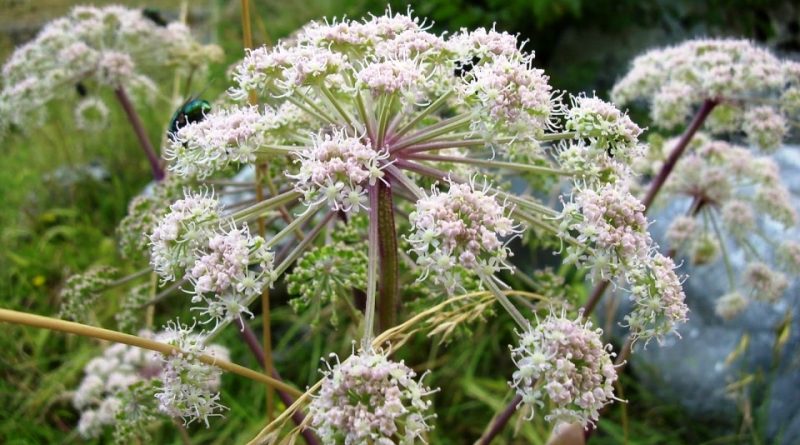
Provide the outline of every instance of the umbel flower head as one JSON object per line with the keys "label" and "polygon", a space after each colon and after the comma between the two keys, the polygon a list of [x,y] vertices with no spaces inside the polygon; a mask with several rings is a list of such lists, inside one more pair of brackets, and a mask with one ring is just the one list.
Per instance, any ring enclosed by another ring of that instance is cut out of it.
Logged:
{"label": "umbel flower head", "polygon": [[183,276],[184,270],[195,262],[198,250],[210,237],[213,231],[213,223],[219,222],[222,211],[221,206],[211,193],[205,192],[196,193],[186,192],[185,197],[170,205],[169,211],[157,224],[150,236],[151,256],[151,263],[155,271],[165,280],[175,280],[177,276]]}
{"label": "umbel flower head", "polygon": [[576,136],[581,139],[590,139],[592,147],[602,150],[606,150],[611,157],[627,159],[629,161],[637,156],[638,138],[642,131],[629,117],[611,104],[595,97],[582,96],[572,97],[573,105],[566,113],[565,130],[576,131]]}
{"label": "umbel flower head", "polygon": [[287,175],[296,180],[295,188],[302,193],[309,206],[326,201],[332,210],[339,210],[352,214],[367,207],[367,185],[374,185],[385,176],[380,161],[388,159],[388,153],[374,150],[357,137],[348,136],[343,132],[336,132],[332,135],[327,134],[315,137],[311,149],[298,152],[299,171],[297,175]]}
{"label": "umbel flower head", "polygon": [[746,296],[739,292],[734,291],[726,294],[718,298],[715,303],[715,312],[718,316],[727,321],[735,318],[741,314],[746,309],[750,302],[750,301]]}
{"label": "umbel flower head", "polygon": [[767,302],[774,302],[778,300],[787,288],[789,284],[788,280],[784,274],[778,271],[773,270],[769,265],[762,262],[754,262],[747,265],[743,277],[743,281],[747,286],[752,288],[752,294],[754,299]]}
{"label": "umbel flower head", "polygon": [[578,243],[567,247],[567,260],[581,265],[588,264],[601,276],[614,276],[627,267],[648,256],[652,246],[652,240],[647,230],[648,222],[644,214],[644,205],[630,193],[627,184],[622,183],[604,185],[597,189],[583,188],[573,192],[573,200],[565,205],[560,216],[562,229],[565,234],[576,233]]}
{"label": "umbel flower head", "polygon": [[712,133],[745,133],[749,142],[765,150],[772,151],[779,146],[787,130],[787,117],[797,118],[797,88],[800,83],[795,62],[780,60],[769,52],[745,40],[723,39],[700,39],[688,41],[676,46],[650,51],[634,59],[631,69],[614,87],[612,96],[615,103],[622,104],[644,98],[650,101],[653,124],[662,128],[671,129],[688,122],[693,110],[706,100],[716,101],[719,105],[711,112],[708,128]]}
{"label": "umbel flower head", "polygon": [[[206,178],[237,164],[285,165],[285,203],[308,221],[315,221],[316,212],[342,212],[347,219],[364,210],[374,219],[381,207],[371,208],[370,201],[391,200],[393,209],[406,198],[415,208],[409,215],[411,230],[406,239],[424,279],[453,292],[470,273],[484,281],[503,269],[511,270],[507,242],[521,232],[512,218],[565,242],[567,259],[592,269],[622,286],[628,270],[649,262],[655,246],[649,236],[643,206],[630,191],[633,163],[643,156],[638,138],[643,131],[610,103],[584,96],[575,97],[568,111],[542,71],[533,66],[534,53],[525,51],[515,36],[493,30],[460,31],[450,36],[433,34],[419,18],[389,12],[383,16],[309,24],[291,40],[249,51],[232,69],[231,103],[178,130],[168,152],[172,171],[181,176]],[[185,224],[189,238],[182,234],[181,213],[173,211],[158,228],[152,236],[153,266],[164,278],[176,278],[197,261],[199,250],[211,236],[209,221]],[[569,177],[576,190],[559,218],[558,212],[530,197],[501,192],[485,183],[483,188],[450,173],[466,166],[491,178],[508,169],[522,173],[538,184],[555,180],[556,175]],[[216,296],[205,311],[218,321],[224,311]],[[262,109],[242,103],[253,93],[269,106]],[[517,161],[524,152],[525,163],[498,161],[495,156]],[[306,209],[294,207],[299,194]],[[429,195],[421,185],[436,184]],[[259,286],[269,285],[267,274]]]}
{"label": "umbel flower head", "polygon": [[675,333],[675,329],[678,324],[684,323],[687,319],[688,308],[685,302],[685,295],[681,284],[681,279],[675,272],[676,267],[672,259],[661,254],[658,252],[635,266],[628,269],[625,274],[634,308],[632,312],[624,317],[630,330],[630,334],[633,341],[643,339],[646,343],[654,338],[659,341],[668,334]]}
{"label": "umbel flower head", "polygon": [[519,335],[519,345],[511,350],[511,356],[518,369],[514,373],[511,385],[522,398],[521,404],[531,409],[531,419],[536,410],[548,403],[553,407],[544,418],[551,422],[580,423],[586,427],[598,420],[600,409],[614,400],[614,383],[618,378],[612,359],[611,345],[603,345],[601,338],[602,329],[592,329],[591,321],[584,321],[580,315],[575,320],[552,314]]}
{"label": "umbel flower head", "polygon": [[332,366],[326,363],[328,369],[322,371],[325,376],[319,393],[312,401],[308,409],[311,425],[324,444],[331,445],[366,443],[383,444],[410,444],[425,442],[425,435],[432,427],[426,422],[435,415],[430,413],[431,403],[427,398],[433,391],[415,379],[416,373],[401,362],[392,362],[381,351],[360,350],[341,362],[332,354],[338,363]]}
{"label": "umbel flower head", "polygon": [[260,109],[254,106],[216,110],[206,115],[202,120],[188,123],[172,135],[170,144],[165,151],[165,158],[172,161],[171,168],[182,177],[203,179],[233,164],[245,164],[254,162],[260,154],[270,151],[268,147],[286,143],[291,134],[307,123],[307,117],[295,106],[288,102],[275,109],[267,106]]}
{"label": "umbel flower head", "polygon": [[192,286],[193,303],[203,302],[205,306],[196,308],[209,317],[209,321],[232,320],[240,317],[245,313],[252,315],[247,308],[247,304],[256,296],[261,294],[264,285],[270,285],[274,281],[273,272],[274,253],[266,248],[264,239],[259,236],[252,236],[247,227],[239,228],[231,221],[229,227],[222,226],[219,232],[212,235],[198,249],[196,262],[186,274]]}
{"label": "umbel flower head", "polygon": [[[306,117],[305,124],[291,135],[260,123],[258,117],[237,120],[236,134],[249,135],[226,143],[211,142],[209,130],[195,137],[189,127],[172,145],[169,156],[173,161],[173,170],[183,175],[209,175],[230,163],[249,163],[279,154],[273,147],[292,148],[298,152],[300,173],[289,171],[302,190],[325,188],[332,194],[337,183],[345,187],[351,200],[357,200],[359,187],[364,189],[363,178],[343,177],[356,172],[351,168],[339,172],[341,164],[323,161],[324,155],[335,146],[335,160],[372,169],[370,181],[386,166],[405,156],[420,143],[431,140],[454,142],[450,148],[458,147],[452,136],[462,140],[475,135],[505,142],[492,144],[502,151],[512,142],[534,144],[534,139],[555,128],[563,107],[542,71],[531,66],[532,55],[517,48],[516,37],[493,31],[461,32],[450,39],[431,33],[423,23],[409,15],[389,14],[360,21],[344,20],[307,25],[292,41],[248,51],[243,61],[232,69],[234,85],[228,92],[235,101],[244,101],[250,93],[257,93],[273,106],[278,116],[288,112],[283,105],[290,103]],[[196,128],[225,128],[223,117],[247,114],[242,105],[210,115]],[[323,166],[342,178],[330,184],[310,182],[310,174],[323,175]],[[363,206],[342,203],[346,195],[330,201],[336,208],[359,209]],[[346,158],[365,152],[364,148],[379,153],[368,158]],[[187,146],[194,144],[204,149],[194,150]],[[314,160],[322,162],[310,171]],[[308,133],[317,135],[309,142]]]}
{"label": "umbel flower head", "polygon": [[454,267],[458,265],[484,276],[491,276],[499,270],[511,268],[507,261],[511,253],[506,243],[520,232],[508,215],[505,205],[498,202],[485,183],[482,189],[472,179],[467,185],[450,181],[447,192],[440,192],[436,184],[432,189],[432,194],[417,200],[415,211],[408,217],[414,231],[407,238],[417,256],[417,262],[424,270],[423,280],[429,273],[434,280],[452,290],[458,285]]}
{"label": "umbel flower head", "polygon": [[[769,157],[758,155],[747,149],[727,142],[715,140],[699,132],[688,152],[677,163],[672,175],[666,182],[659,200],[691,199],[689,214],[677,218],[671,222],[667,232],[667,238],[671,247],[679,254],[687,254],[693,264],[707,264],[717,259],[723,243],[723,233],[739,244],[746,245],[761,221],[767,217],[790,229],[797,223],[797,215],[791,201],[788,189],[781,180],[777,163]],[[664,145],[671,146],[676,141],[668,140]],[[744,253],[749,256],[747,248]]]}
{"label": "umbel flower head", "polygon": [[[191,35],[189,28],[179,22],[161,26],[145,16],[141,9],[130,9],[120,6],[95,7],[78,5],[66,16],[48,23],[33,40],[16,49],[2,69],[3,79],[0,97],[0,134],[12,125],[21,128],[44,117],[47,108],[46,104],[52,100],[74,98],[77,85],[94,95],[96,88],[114,88],[124,87],[145,98],[152,97],[157,88],[149,76],[157,74],[165,68],[203,71],[209,62],[221,58],[220,47],[200,45]],[[83,102],[82,109],[91,106],[102,114],[104,109],[95,99],[91,102]],[[77,124],[82,125],[86,123],[83,112],[79,112]]]}
{"label": "umbel flower head", "polygon": [[210,417],[223,415],[219,412],[227,408],[220,403],[219,387],[221,382],[221,370],[216,367],[200,362],[197,357],[204,354],[228,361],[229,353],[226,348],[216,345],[204,346],[204,336],[193,333],[193,327],[182,325],[178,322],[169,322],[164,331],[156,336],[156,340],[172,345],[182,351],[167,355],[158,354],[161,360],[162,371],[159,386],[155,396],[160,411],[174,418],[182,418],[187,425],[197,420],[208,426]]}

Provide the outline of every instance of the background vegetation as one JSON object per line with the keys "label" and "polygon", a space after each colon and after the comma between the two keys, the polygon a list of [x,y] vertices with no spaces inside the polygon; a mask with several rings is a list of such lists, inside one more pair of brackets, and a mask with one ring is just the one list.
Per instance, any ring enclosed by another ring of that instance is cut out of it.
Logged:
{"label": "background vegetation", "polygon": [[[69,107],[56,105],[47,124],[3,139],[0,148],[0,306],[47,315],[57,312],[59,290],[67,276],[95,264],[111,264],[131,272],[136,267],[121,260],[116,251],[115,226],[126,213],[127,202],[149,182],[149,169],[122,114],[114,109],[107,129],[98,133],[75,132]],[[574,92],[595,90],[603,96],[634,55],[649,47],[673,43],[695,35],[752,37],[781,52],[800,51],[800,11],[795,1],[723,0],[657,0],[644,2],[636,0],[425,0],[410,3],[419,15],[433,19],[437,30],[455,30],[460,27],[492,26],[523,35],[537,55],[537,65],[547,70],[554,86]],[[76,414],[65,394],[79,382],[84,364],[103,346],[81,338],[3,325],[0,334],[0,444],[77,443],[75,431]],[[464,444],[478,437],[493,413],[504,406],[510,395],[504,376],[510,374],[510,359],[496,361],[495,357],[507,357],[510,324],[491,321],[477,326],[470,339],[439,347],[422,337],[404,349],[408,362],[439,369],[430,386],[447,386],[436,402],[449,409],[440,411],[439,428],[448,428],[448,437],[463,437]],[[759,413],[715,422],[701,422],[684,414],[680,407],[666,405],[639,387],[634,375],[622,377],[624,395],[633,402],[614,406],[592,444],[760,443],[759,433],[736,434],[742,422],[752,422],[758,432]],[[286,378],[300,385],[315,381],[317,361],[324,351],[348,352],[347,332],[325,335],[333,329],[324,323],[311,329],[280,301],[275,312],[276,365]],[[385,9],[381,0],[330,0],[308,1],[264,0],[254,2],[254,32],[257,43],[269,43],[290,33],[309,20],[327,16],[360,16]],[[233,377],[224,378],[223,398],[231,409],[225,421],[217,421],[211,430],[195,427],[190,430],[193,443],[226,444],[248,440],[263,424],[264,394],[258,384]],[[225,67],[242,56],[239,2],[191,2],[190,19],[200,37],[224,46],[227,62],[214,67],[202,95],[213,98],[226,87]],[[33,36],[43,22],[67,12],[71,2],[4,0],[0,4],[0,61],[5,59],[14,46]],[[518,436],[511,427],[497,443],[544,443],[549,428],[537,421],[517,424]],[[164,102],[142,111],[153,140],[159,140],[171,115]],[[258,364],[230,331],[222,342],[231,347],[233,360],[256,369]],[[111,326],[116,301],[112,293],[99,306],[98,323]],[[128,5],[161,7],[168,18],[177,16],[178,2],[126,1]],[[180,443],[175,429],[162,427],[155,443]],[[391,1],[393,9],[406,10],[407,2]],[[448,443],[432,437],[432,444]],[[175,298],[166,305],[181,304]],[[252,327],[259,329],[257,316]]]}

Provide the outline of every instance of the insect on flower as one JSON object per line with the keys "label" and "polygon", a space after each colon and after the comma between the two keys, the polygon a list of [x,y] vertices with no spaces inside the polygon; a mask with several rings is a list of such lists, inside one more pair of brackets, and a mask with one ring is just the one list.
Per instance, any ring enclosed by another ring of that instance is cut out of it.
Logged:
{"label": "insect on flower", "polygon": [[202,121],[211,110],[211,106],[208,101],[195,97],[187,100],[176,110],[172,117],[169,125],[168,136],[172,141],[176,141],[176,135],[179,129],[191,123],[196,123]]}

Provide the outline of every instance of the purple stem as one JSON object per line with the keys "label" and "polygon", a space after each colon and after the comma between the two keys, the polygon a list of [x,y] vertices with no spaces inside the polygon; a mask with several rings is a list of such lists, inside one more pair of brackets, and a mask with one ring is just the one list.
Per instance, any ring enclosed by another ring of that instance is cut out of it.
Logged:
{"label": "purple stem", "polygon": [[477,443],[477,445],[489,445],[502,431],[515,412],[522,399],[521,395],[515,395],[515,396],[502,412],[495,418],[489,430],[481,437]]}
{"label": "purple stem", "polygon": [[380,265],[378,323],[381,332],[395,325],[395,315],[397,310],[399,289],[399,269],[397,236],[393,209],[394,205],[392,187],[380,181],[377,184],[378,203],[377,204],[378,234]]}
{"label": "purple stem", "polygon": [[689,143],[712,111],[720,102],[715,99],[706,99],[688,127],[682,135],[676,146],[673,149],[656,177],[651,184],[646,196],[642,202],[647,210],[651,205],[657,195],[680,158],[688,147]]}
{"label": "purple stem", "polygon": [[155,180],[159,182],[164,179],[165,175],[159,156],[156,153],[147,135],[139,116],[123,87],[120,86],[114,90],[116,96],[128,119],[132,126],[141,147],[148,159]]}

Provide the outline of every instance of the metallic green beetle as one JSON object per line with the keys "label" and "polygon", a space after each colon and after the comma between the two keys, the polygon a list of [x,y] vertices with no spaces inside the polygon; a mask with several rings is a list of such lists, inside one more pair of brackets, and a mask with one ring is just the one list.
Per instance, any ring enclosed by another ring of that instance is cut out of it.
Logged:
{"label": "metallic green beetle", "polygon": [[170,122],[168,136],[171,140],[175,141],[177,137],[177,133],[179,129],[191,123],[195,123],[203,120],[206,114],[211,111],[211,107],[208,101],[197,98],[190,98],[176,110]]}

